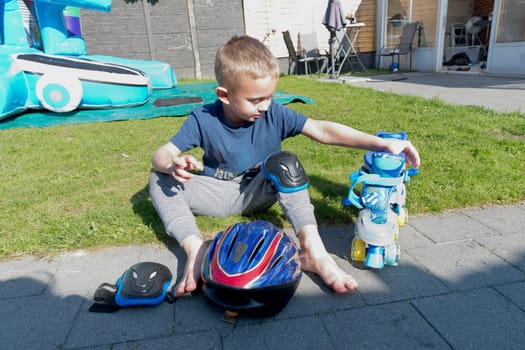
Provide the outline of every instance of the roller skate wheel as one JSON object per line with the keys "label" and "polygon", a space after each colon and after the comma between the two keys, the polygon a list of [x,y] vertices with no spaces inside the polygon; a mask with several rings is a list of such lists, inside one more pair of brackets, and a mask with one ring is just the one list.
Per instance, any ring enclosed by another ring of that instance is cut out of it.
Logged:
{"label": "roller skate wheel", "polygon": [[384,255],[384,247],[374,246],[369,246],[366,257],[365,262],[365,266],[372,268],[379,269],[383,268],[385,263],[383,253]]}
{"label": "roller skate wheel", "polygon": [[399,243],[395,242],[385,247],[385,263],[386,265],[397,266],[398,263],[400,259],[400,247]]}
{"label": "roller skate wheel", "polygon": [[352,241],[351,254],[351,259],[352,261],[363,262],[365,261],[366,253],[366,245],[364,241],[359,238],[355,237]]}
{"label": "roller skate wheel", "polygon": [[399,211],[397,222],[399,227],[401,227],[407,224],[408,222],[408,211],[407,209],[403,207],[404,208],[400,208],[400,213]]}

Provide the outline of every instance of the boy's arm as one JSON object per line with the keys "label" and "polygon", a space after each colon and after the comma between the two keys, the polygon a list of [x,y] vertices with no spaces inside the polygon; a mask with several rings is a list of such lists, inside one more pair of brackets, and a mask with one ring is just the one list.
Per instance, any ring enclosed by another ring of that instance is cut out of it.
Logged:
{"label": "boy's arm", "polygon": [[327,121],[308,119],[302,130],[302,134],[314,140],[324,144],[336,145],[374,151],[382,151],[397,154],[404,152],[408,163],[414,167],[418,168],[420,164],[420,158],[416,149],[409,140],[387,139],[368,134],[339,123]]}
{"label": "boy's arm", "polygon": [[195,170],[203,170],[202,164],[190,155],[183,155],[179,148],[175,146],[171,141],[156,150],[152,158],[152,167],[156,170],[163,173],[170,174],[178,181],[183,182],[191,178],[194,174],[188,171]]}

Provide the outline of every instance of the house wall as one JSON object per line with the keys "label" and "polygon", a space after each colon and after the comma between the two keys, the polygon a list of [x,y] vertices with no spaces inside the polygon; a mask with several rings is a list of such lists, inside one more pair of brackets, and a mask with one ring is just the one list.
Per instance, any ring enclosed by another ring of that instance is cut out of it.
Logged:
{"label": "house wall", "polygon": [[413,0],[412,21],[418,21],[421,29],[419,36],[417,33],[414,43],[415,47],[436,47],[436,33],[438,1],[436,0],[428,1],[430,0]]}
{"label": "house wall", "polygon": [[355,14],[358,22],[362,22],[367,25],[361,29],[357,42],[357,46],[359,49],[361,54],[361,58],[366,67],[375,67],[376,41],[376,28],[377,24],[376,19],[376,10],[377,12],[376,0],[362,0]]}
{"label": "house wall", "polygon": [[484,16],[488,15],[493,12],[494,6],[494,0],[475,0],[473,6],[473,16]]}
{"label": "house wall", "polygon": [[376,0],[363,0],[358,8],[356,14],[356,18],[358,22],[362,22],[367,25],[361,30],[357,43],[358,46],[362,52],[367,52],[375,50],[375,46],[376,18]]}

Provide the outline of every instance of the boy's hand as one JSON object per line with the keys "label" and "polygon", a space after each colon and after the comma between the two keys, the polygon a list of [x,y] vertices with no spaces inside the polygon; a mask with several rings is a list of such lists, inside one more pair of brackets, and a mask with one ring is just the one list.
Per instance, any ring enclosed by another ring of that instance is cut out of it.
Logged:
{"label": "boy's hand", "polygon": [[419,168],[420,164],[420,158],[419,154],[417,150],[409,140],[384,139],[389,141],[386,146],[386,150],[390,153],[396,154],[405,153],[405,158],[408,164],[415,168]]}
{"label": "boy's hand", "polygon": [[175,179],[180,182],[184,182],[188,180],[196,174],[192,173],[193,170],[202,171],[203,167],[202,163],[196,160],[193,156],[189,155],[185,155],[181,157],[173,157],[173,169],[172,174]]}

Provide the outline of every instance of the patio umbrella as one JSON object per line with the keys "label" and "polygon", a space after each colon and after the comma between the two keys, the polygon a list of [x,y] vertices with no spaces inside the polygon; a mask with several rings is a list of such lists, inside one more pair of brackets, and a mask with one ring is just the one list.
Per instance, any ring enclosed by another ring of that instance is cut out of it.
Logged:
{"label": "patio umbrella", "polygon": [[344,28],[345,26],[345,18],[343,12],[342,6],[339,0],[329,0],[322,23],[330,32],[330,41],[329,39],[331,58],[331,79],[336,79],[335,68],[335,57],[334,46],[336,39],[336,32]]}

